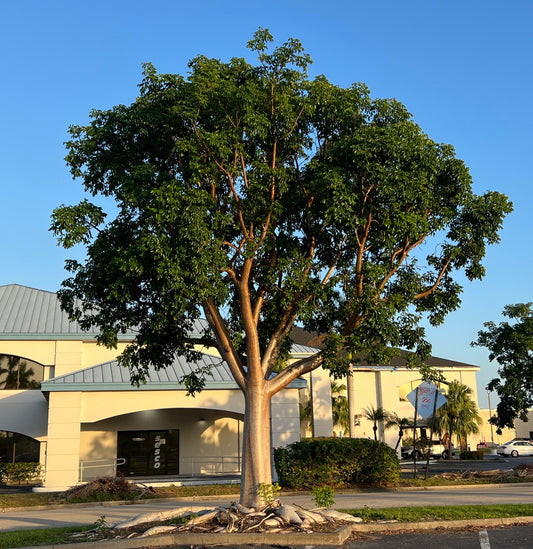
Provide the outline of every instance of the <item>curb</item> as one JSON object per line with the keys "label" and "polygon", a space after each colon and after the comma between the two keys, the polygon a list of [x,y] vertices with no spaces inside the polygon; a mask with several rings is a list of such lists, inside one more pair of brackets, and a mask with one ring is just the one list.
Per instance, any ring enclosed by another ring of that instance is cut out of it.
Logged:
{"label": "curb", "polygon": [[477,484],[464,484],[441,486],[421,486],[417,487],[413,486],[407,487],[402,487],[395,489],[391,489],[390,491],[426,491],[451,490],[449,491],[458,490],[465,490],[473,488],[480,489],[490,489],[507,487],[512,484],[518,484],[521,486],[533,486],[533,482],[522,482],[516,483],[509,482],[505,483]]}
{"label": "curb", "polygon": [[[265,545],[294,546],[327,545],[340,546],[350,537],[353,531],[352,526],[348,525],[330,533],[303,533],[299,532],[281,533],[234,533],[230,534],[210,533],[186,533],[168,534],[159,536],[89,542],[45,546],[41,545],[37,549],[126,549],[177,546],[219,545],[232,547],[238,545]],[[27,547],[22,549],[36,549],[36,547]]]}
{"label": "curb", "polygon": [[[476,527],[485,528],[505,526],[517,524],[533,524],[533,515],[525,517],[514,517],[462,520],[409,523],[395,523],[357,524],[344,526],[331,533],[265,533],[261,534],[241,533],[223,534],[205,533],[181,533],[147,537],[66,544],[57,545],[39,546],[38,549],[125,549],[186,546],[211,545],[227,546],[246,545],[305,546],[341,546],[354,533],[374,533],[408,531],[422,531],[442,529],[452,529]],[[34,547],[26,547],[18,549],[37,549]]]}

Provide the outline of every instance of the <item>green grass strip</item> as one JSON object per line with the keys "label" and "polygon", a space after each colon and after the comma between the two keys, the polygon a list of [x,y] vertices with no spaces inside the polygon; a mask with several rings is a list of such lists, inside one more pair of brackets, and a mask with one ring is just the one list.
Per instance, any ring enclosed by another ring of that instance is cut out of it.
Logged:
{"label": "green grass strip", "polygon": [[[99,493],[92,497],[80,498],[73,498],[68,501],[64,501],[59,494],[35,493],[15,493],[13,494],[0,494],[0,511],[7,508],[28,507],[51,504],[66,503],[83,503],[124,500],[129,498],[103,493]],[[176,486],[160,487],[156,488],[154,494],[147,494],[141,499],[183,497],[201,497],[217,495],[238,495],[240,492],[240,484],[222,485],[188,486]]]}
{"label": "green grass strip", "polygon": [[[25,547],[41,545],[47,545],[67,543],[71,542],[71,535],[74,533],[83,532],[89,530],[91,526],[72,526],[68,527],[62,527],[47,529],[24,530],[0,532],[0,549],[8,549],[20,547]],[[82,538],[77,541],[88,541]]]}
{"label": "green grass strip", "polygon": [[533,516],[533,504],[499,504],[497,505],[468,505],[446,506],[423,506],[384,508],[367,508],[346,510],[345,512],[362,518],[366,521],[389,520],[396,520],[400,522],[418,522],[434,520],[464,520],[488,518],[496,518],[526,516]]}

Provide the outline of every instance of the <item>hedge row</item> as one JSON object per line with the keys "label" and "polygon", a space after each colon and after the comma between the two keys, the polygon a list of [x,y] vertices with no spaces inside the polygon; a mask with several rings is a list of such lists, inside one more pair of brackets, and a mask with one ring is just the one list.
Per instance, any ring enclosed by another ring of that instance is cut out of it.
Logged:
{"label": "hedge row", "polygon": [[40,464],[35,462],[19,462],[15,463],[0,463],[0,481],[5,482],[28,482],[40,478],[42,472],[42,468]]}
{"label": "hedge row", "polygon": [[311,489],[315,486],[330,486],[334,488],[352,487],[357,485],[380,486],[392,486],[397,484],[400,477],[400,465],[395,451],[386,444],[369,439],[337,438],[313,438],[300,441],[283,448],[274,449],[274,459],[280,485],[284,487],[298,489]]}

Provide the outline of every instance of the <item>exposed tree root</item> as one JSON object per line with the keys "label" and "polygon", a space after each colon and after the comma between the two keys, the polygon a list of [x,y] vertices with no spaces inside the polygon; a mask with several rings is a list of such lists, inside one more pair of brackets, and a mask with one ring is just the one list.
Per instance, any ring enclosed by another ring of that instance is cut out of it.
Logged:
{"label": "exposed tree root", "polygon": [[[115,525],[110,531],[111,537],[132,537],[132,528],[137,536],[147,536],[170,532],[203,532],[222,533],[245,532],[268,532],[291,531],[317,532],[332,531],[340,526],[349,522],[360,522],[361,519],[350,515],[326,509],[305,510],[298,506],[282,505],[277,501],[261,509],[247,509],[236,503],[226,507],[207,508],[203,507],[193,507],[179,508],[159,513],[146,513]],[[169,522],[177,522],[186,520],[185,524],[169,524]]]}

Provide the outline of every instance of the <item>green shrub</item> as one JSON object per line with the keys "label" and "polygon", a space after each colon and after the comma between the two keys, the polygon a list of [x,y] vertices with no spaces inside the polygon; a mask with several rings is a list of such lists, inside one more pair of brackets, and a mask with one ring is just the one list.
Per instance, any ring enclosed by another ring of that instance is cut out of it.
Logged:
{"label": "green shrub", "polygon": [[0,464],[0,481],[7,482],[15,482],[15,483],[32,481],[37,479],[41,476],[42,468],[40,464],[36,462],[18,462],[16,463],[8,463]]}
{"label": "green shrub", "polygon": [[331,487],[327,486],[316,486],[312,489],[314,501],[318,507],[324,507],[328,509],[332,507],[335,503],[334,496],[335,495],[334,491]]}
{"label": "green shrub", "polygon": [[466,451],[462,451],[460,454],[460,459],[463,460],[480,460],[484,459],[484,453],[486,453],[482,450],[477,450],[473,451],[470,450]]}
{"label": "green shrub", "polygon": [[396,485],[400,477],[400,468],[397,456],[393,449],[383,443],[368,439],[336,438],[313,438],[296,442],[284,448],[274,449],[274,460],[280,483],[283,487],[299,489],[311,489],[316,486],[329,486],[335,488],[348,487],[358,485],[387,486]]}

